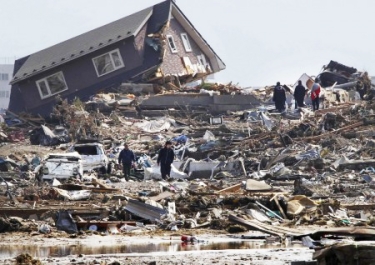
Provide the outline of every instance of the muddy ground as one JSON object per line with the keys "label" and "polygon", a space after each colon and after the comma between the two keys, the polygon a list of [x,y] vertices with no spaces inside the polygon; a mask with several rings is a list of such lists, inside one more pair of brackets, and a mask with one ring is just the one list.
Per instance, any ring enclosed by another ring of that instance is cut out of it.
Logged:
{"label": "muddy ground", "polygon": [[[220,244],[227,248],[229,242],[237,241],[224,235],[225,231],[218,231],[214,234],[205,234],[206,230],[201,230],[196,233],[206,243],[197,243],[193,246],[185,246],[180,241],[180,233],[165,232],[152,235],[112,235],[108,236],[98,235],[79,235],[76,239],[62,233],[43,235],[37,234],[33,236],[20,233],[7,234],[0,234],[0,264],[17,264],[15,257],[8,257],[15,252],[34,253],[33,257],[43,264],[104,264],[185,264],[216,264],[221,265],[228,264],[281,264],[288,264],[292,261],[311,260],[313,251],[299,245],[272,243],[267,244],[263,241],[252,241],[253,249],[217,249]],[[64,257],[56,257],[47,253],[64,254],[67,248],[75,248],[78,252]],[[124,246],[128,249],[134,247],[134,252],[125,253]],[[107,246],[109,254],[99,254],[94,252],[104,252]],[[52,252],[55,247],[60,252]],[[87,254],[78,253],[80,250]],[[208,246],[214,242],[213,247]],[[142,244],[148,248],[142,248]],[[39,253],[40,258],[36,257]],[[148,253],[139,253],[143,251]]]}

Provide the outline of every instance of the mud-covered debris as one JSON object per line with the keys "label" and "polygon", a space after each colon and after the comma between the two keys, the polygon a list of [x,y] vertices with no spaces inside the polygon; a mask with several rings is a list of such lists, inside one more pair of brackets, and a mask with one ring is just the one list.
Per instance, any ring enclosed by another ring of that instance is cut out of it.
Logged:
{"label": "mud-covered debris", "polygon": [[38,259],[34,259],[30,254],[26,253],[25,254],[21,254],[16,257],[16,264],[19,265],[42,265],[41,261]]}

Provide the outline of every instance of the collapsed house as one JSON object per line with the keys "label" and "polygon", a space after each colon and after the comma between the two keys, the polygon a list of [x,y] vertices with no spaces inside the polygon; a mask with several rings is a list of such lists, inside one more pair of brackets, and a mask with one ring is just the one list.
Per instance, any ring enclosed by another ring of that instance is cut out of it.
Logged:
{"label": "collapsed house", "polygon": [[357,91],[362,99],[364,99],[364,96],[370,92],[371,86],[371,80],[367,72],[363,72],[359,71],[355,68],[344,65],[335,61],[331,61],[325,66],[323,66],[323,70],[317,77],[320,83],[323,87],[331,87],[348,90],[353,90]]}
{"label": "collapsed house", "polygon": [[210,74],[225,69],[224,63],[181,11],[174,1],[167,0],[123,18],[50,47],[15,61],[9,109],[14,112],[26,112],[45,116],[51,113],[56,94],[71,101],[76,97],[85,100],[101,91],[107,92],[117,88],[123,83],[143,83],[162,84],[169,82],[178,87],[185,83],[200,79]]}

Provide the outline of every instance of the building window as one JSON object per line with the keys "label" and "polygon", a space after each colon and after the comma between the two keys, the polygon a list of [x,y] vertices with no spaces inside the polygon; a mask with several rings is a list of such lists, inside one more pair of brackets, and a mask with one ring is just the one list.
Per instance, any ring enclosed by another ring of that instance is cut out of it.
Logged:
{"label": "building window", "polygon": [[186,52],[191,52],[192,50],[188,36],[186,33],[181,33],[181,38],[183,42],[184,47]]}
{"label": "building window", "polygon": [[168,43],[172,53],[176,53],[178,52],[177,47],[174,40],[173,36],[169,35],[167,35],[167,37]]}
{"label": "building window", "polygon": [[198,64],[203,65],[205,68],[207,65],[207,64],[204,54],[199,55],[197,56],[198,62]]}
{"label": "building window", "polygon": [[58,72],[58,73],[51,75],[36,82],[38,87],[39,92],[42,99],[50,97],[68,89],[62,72]]}
{"label": "building window", "polygon": [[0,98],[9,98],[10,96],[10,92],[6,90],[2,91],[1,89],[0,91]]}
{"label": "building window", "polygon": [[5,81],[9,80],[9,74],[7,73],[0,73],[0,79],[1,81]]}
{"label": "building window", "polygon": [[125,66],[124,65],[120,53],[118,49],[112,51],[94,58],[93,57],[93,61],[98,77],[102,76],[106,74],[114,71]]}

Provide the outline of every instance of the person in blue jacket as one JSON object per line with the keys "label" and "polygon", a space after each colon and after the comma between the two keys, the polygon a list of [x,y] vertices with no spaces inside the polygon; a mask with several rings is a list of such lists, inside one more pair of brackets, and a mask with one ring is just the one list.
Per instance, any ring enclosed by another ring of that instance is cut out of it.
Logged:
{"label": "person in blue jacket", "polygon": [[166,141],[164,148],[160,149],[158,157],[157,160],[158,167],[160,164],[160,167],[162,179],[166,180],[166,179],[170,178],[171,166],[175,158],[174,150],[170,147],[172,147],[172,143],[170,141]]}
{"label": "person in blue jacket", "polygon": [[130,150],[128,144],[125,143],[124,145],[124,149],[120,152],[118,159],[118,163],[123,165],[123,171],[126,181],[129,181],[130,173],[131,168],[133,163],[136,161],[136,157],[132,150]]}

